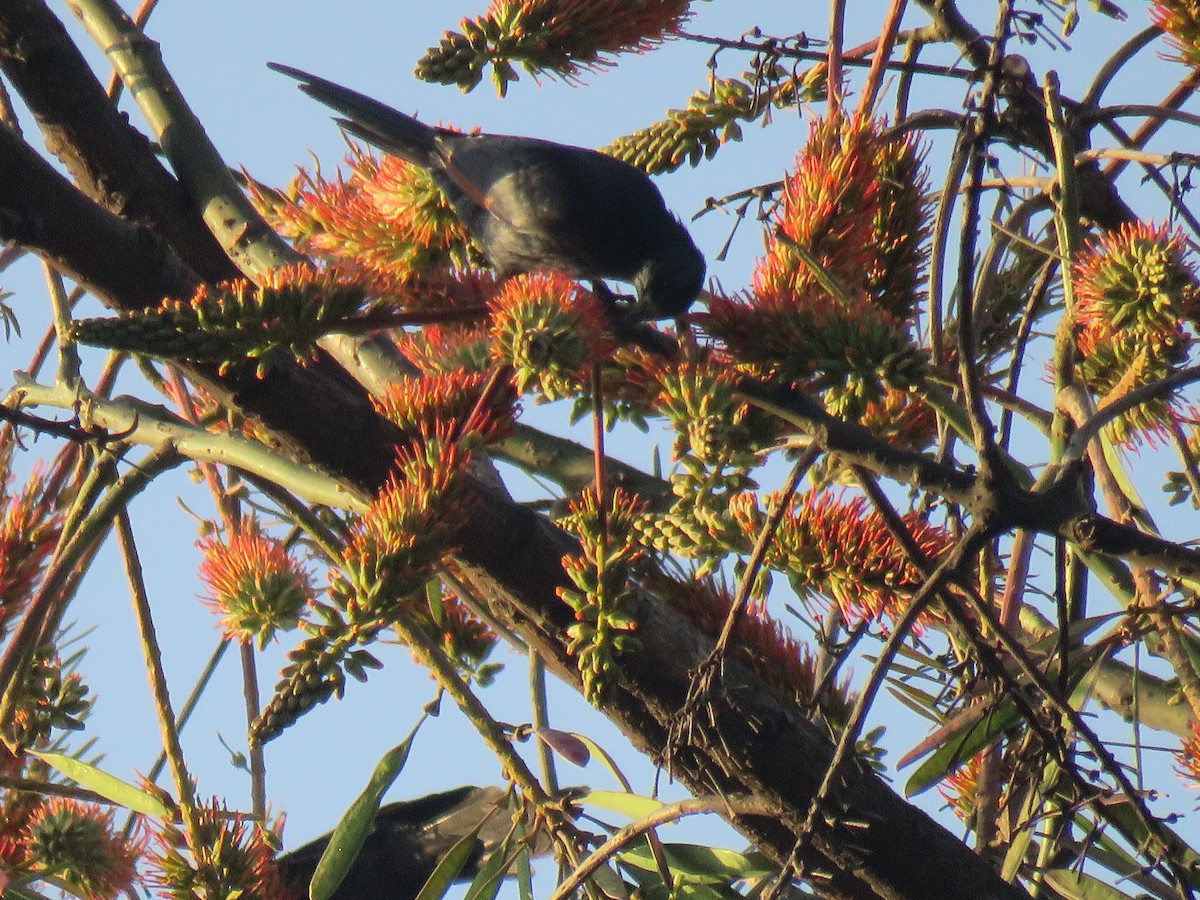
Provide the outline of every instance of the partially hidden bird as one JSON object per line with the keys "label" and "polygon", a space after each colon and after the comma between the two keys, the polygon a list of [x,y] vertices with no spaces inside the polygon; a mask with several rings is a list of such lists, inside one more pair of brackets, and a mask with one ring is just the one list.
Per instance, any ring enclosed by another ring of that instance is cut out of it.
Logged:
{"label": "partially hidden bird", "polygon": [[619,306],[618,314],[624,323],[681,316],[700,295],[705,274],[705,260],[681,221],[668,210],[658,189],[644,172],[618,159],[593,150],[532,138],[482,133],[462,133],[426,124],[363,94],[292,67],[270,62],[269,68],[298,80],[304,92],[342,115],[336,121],[348,133],[409,162],[428,169],[474,240],[501,278],[537,271],[554,271],[591,282],[599,295],[615,304],[618,296],[603,284],[604,278],[633,285],[636,302]]}
{"label": "partially hidden bird", "polygon": [[[474,879],[482,858],[502,845],[513,824],[510,815],[494,813],[506,803],[506,793],[495,787],[466,786],[380,807],[360,848],[329,900],[412,900],[419,895],[424,884],[450,850],[472,834],[468,856],[454,881]],[[276,859],[283,880],[295,897],[309,897],[312,878],[333,836],[329,833]],[[535,855],[544,855],[549,849],[543,840],[536,840],[529,846]]]}

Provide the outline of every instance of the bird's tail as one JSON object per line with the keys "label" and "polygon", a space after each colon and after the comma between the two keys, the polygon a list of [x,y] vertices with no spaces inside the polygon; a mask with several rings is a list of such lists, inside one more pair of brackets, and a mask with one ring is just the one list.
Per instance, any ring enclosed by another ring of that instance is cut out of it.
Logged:
{"label": "bird's tail", "polygon": [[387,152],[423,166],[430,166],[436,155],[436,129],[367,96],[319,77],[286,65],[270,62],[268,68],[300,81],[300,89],[310,96],[346,116],[336,120],[348,132]]}

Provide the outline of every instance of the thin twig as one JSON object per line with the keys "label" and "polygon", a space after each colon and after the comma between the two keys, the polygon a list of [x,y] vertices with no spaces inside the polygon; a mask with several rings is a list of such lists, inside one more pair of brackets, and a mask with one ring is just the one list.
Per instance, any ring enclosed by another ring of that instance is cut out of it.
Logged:
{"label": "thin twig", "polygon": [[685,817],[700,814],[716,814],[726,816],[762,815],[769,816],[774,814],[771,804],[764,799],[752,797],[731,796],[692,798],[663,806],[640,819],[621,828],[577,865],[573,870],[556,888],[549,900],[566,900],[592,875],[614,856],[642,835],[662,825],[675,822]]}
{"label": "thin twig", "polygon": [[129,583],[151,691],[178,803],[190,846],[200,839],[195,807],[194,785],[187,769],[175,716],[171,707],[169,692],[162,664],[162,655],[154,626],[131,523],[127,510],[123,509],[117,514],[116,529],[125,569]]}
{"label": "thin twig", "polygon": [[872,59],[872,64],[867,77],[858,109],[858,115],[864,120],[872,116],[882,82],[882,78],[896,40],[899,27],[908,0],[892,0],[879,37],[876,51]]}

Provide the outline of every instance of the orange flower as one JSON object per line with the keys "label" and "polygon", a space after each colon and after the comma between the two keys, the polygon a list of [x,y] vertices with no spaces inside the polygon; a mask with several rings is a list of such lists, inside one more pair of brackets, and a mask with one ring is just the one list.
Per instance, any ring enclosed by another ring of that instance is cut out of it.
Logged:
{"label": "orange flower", "polygon": [[931,407],[916,393],[889,389],[880,398],[867,404],[861,420],[863,424],[884,438],[893,446],[916,450],[922,450],[929,446],[936,434],[936,417]]}
{"label": "orange flower", "polygon": [[483,409],[476,409],[491,378],[483,373],[473,373],[460,370],[410,378],[390,385],[385,395],[374,403],[381,412],[413,438],[442,429],[465,437],[464,431],[486,442],[497,440],[511,431],[515,413],[515,395],[508,380],[492,389]]}
{"label": "orange flower", "polygon": [[[31,660],[23,689],[17,692],[15,707],[7,735],[19,747],[33,747],[44,746],[50,741],[53,730],[81,730],[93,703],[87,687],[78,673],[64,668],[63,663],[49,647],[43,647]],[[5,753],[0,761],[0,768],[13,765],[12,757]]]}
{"label": "orange flower", "polygon": [[[499,288],[491,271],[473,268],[468,270],[438,270],[409,274],[374,274],[373,291],[384,303],[401,310],[410,311],[430,310],[445,311],[466,307],[477,308],[484,307]],[[478,319],[484,318],[481,312]]]}
{"label": "orange flower", "polygon": [[1170,233],[1168,226],[1139,221],[1125,224],[1115,231],[1108,232],[1092,243],[1075,264],[1073,276],[1078,302],[1078,318],[1084,341],[1095,343],[1124,328],[1142,328],[1154,331],[1174,329],[1194,308],[1200,292],[1184,234],[1178,229]]}
{"label": "orange flower", "polygon": [[452,326],[431,325],[405,333],[398,343],[399,352],[417,368],[426,373],[464,371],[482,372],[489,369],[491,349],[487,326]]}
{"label": "orange flower", "polygon": [[[838,604],[848,622],[900,616],[906,603],[925,581],[924,575],[909,560],[878,514],[859,496],[847,502],[827,492],[810,492],[796,502],[782,521],[766,561],[769,567],[789,572],[792,587],[828,597]],[[950,548],[950,536],[914,513],[904,517],[905,524],[929,560],[936,560]],[[729,510],[751,541],[758,535],[763,519],[753,495],[744,494],[733,499]]]}
{"label": "orange flower", "polygon": [[977,754],[957,768],[954,772],[946,776],[938,786],[938,790],[956,816],[962,821],[968,824],[973,824],[979,775],[981,771],[983,754]]}
{"label": "orange flower", "polygon": [[22,608],[29,598],[57,542],[63,517],[53,507],[52,499],[44,494],[45,486],[39,473],[35,472],[20,492],[13,495],[11,469],[13,446],[10,430],[9,437],[0,448],[0,639],[4,637],[6,622]]}
{"label": "orange flower", "polygon": [[485,622],[476,617],[457,595],[450,593],[443,593],[439,607],[431,610],[434,628],[440,635],[443,649],[449,657],[459,662],[462,666],[475,672],[484,682],[483,687],[492,675],[481,664],[490,654],[497,642],[497,637]]}
{"label": "orange flower", "polygon": [[540,54],[560,53],[573,69],[577,65],[593,66],[610,64],[605,53],[647,50],[665,37],[678,31],[687,15],[689,0],[493,0],[488,15],[516,41],[523,41]]}
{"label": "orange flower", "polygon": [[[829,721],[836,726],[847,721],[854,699],[847,680],[840,685],[830,684],[822,696],[816,698],[817,677],[815,660],[810,651],[776,620],[770,617],[763,602],[752,601],[737,620],[730,649],[739,660],[774,688],[804,706],[819,702]],[[648,582],[651,589],[674,607],[682,611],[697,628],[714,639],[720,634],[732,606],[733,596],[725,585],[710,579],[680,581],[655,573]]]}
{"label": "orange flower", "polygon": [[24,832],[25,852],[32,871],[41,877],[55,877],[68,885],[73,892],[92,900],[107,900],[131,888],[135,877],[134,864],[140,852],[139,842],[124,838],[114,828],[114,810],[59,797],[47,798],[29,817]]}
{"label": "orange flower", "polygon": [[1180,749],[1175,754],[1176,768],[1181,777],[1193,788],[1200,788],[1200,722],[1194,721],[1190,723],[1191,735],[1182,741]]}
{"label": "orange flower", "polygon": [[231,814],[214,798],[210,803],[196,808],[197,833],[186,836],[175,823],[166,823],[155,836],[146,856],[148,866],[147,883],[163,890],[166,896],[183,900],[199,897],[240,897],[267,900],[299,900],[298,896],[285,888],[274,858],[280,843],[278,829],[250,822],[241,816]]}
{"label": "orange flower", "polygon": [[455,529],[469,513],[464,507],[462,474],[469,456],[458,443],[451,440],[444,426],[439,431],[405,448],[398,457],[396,471],[357,523],[353,538],[343,551],[343,562],[353,584],[336,578],[332,590],[345,596],[345,603],[352,607],[352,618],[361,611],[378,618],[387,618],[389,606],[400,602],[430,577],[433,564],[452,552],[448,544]]}
{"label": "orange flower", "polygon": [[1200,65],[1200,6],[1193,0],[1156,0],[1150,12],[1152,21],[1167,34],[1168,43],[1177,51],[1176,55],[1168,57],[1190,66]]}
{"label": "orange flower", "polygon": [[[709,466],[730,461],[730,453],[745,452],[751,448],[751,435],[746,423],[750,408],[735,396],[736,372],[729,359],[718,353],[696,348],[684,348],[677,359],[651,361],[647,370],[659,388],[657,407],[673,424],[677,433],[673,451],[676,460],[689,453]],[[754,463],[752,458],[744,461],[750,466]]]}
{"label": "orange flower", "polygon": [[[1101,408],[1136,389],[1165,377],[1185,359],[1193,338],[1183,328],[1188,318],[1195,319],[1200,290],[1183,234],[1146,222],[1129,223],[1092,243],[1074,266],[1073,278],[1078,299],[1078,369],[1081,380],[1094,392]],[[1149,401],[1115,419],[1109,427],[1114,439],[1127,442],[1163,431],[1169,417],[1176,415],[1172,398],[1161,397]]]}
{"label": "orange flower", "polygon": [[256,642],[261,649],[273,638],[277,630],[287,630],[296,626],[304,609],[313,599],[313,590],[309,576],[301,564],[291,557],[281,541],[262,532],[256,520],[246,516],[226,544],[215,537],[203,538],[198,545],[204,555],[199,575],[210,592],[206,602],[222,615],[222,624],[226,635],[235,640]]}
{"label": "orange flower", "polygon": [[314,174],[302,169],[284,194],[268,194],[260,188],[252,188],[255,201],[271,223],[295,243],[299,250],[331,261],[351,262],[384,277],[406,279],[417,273],[445,269],[467,269],[469,262],[465,229],[426,170],[389,155],[380,160],[355,145],[346,160],[348,172],[334,181],[326,180],[318,169]]}
{"label": "orange flower", "polygon": [[614,344],[603,303],[571,279],[559,273],[536,273],[509,278],[493,300],[492,353],[497,361],[513,367],[518,393],[534,386],[550,401],[578,392],[587,381],[593,364],[610,357]]}
{"label": "orange flower", "polygon": [[[23,792],[5,791],[0,796],[0,874],[21,875],[28,873],[30,864],[26,834],[27,823],[39,802],[37,795]],[[19,767],[11,772],[6,769],[4,775],[16,774],[20,771]]]}
{"label": "orange flower", "polygon": [[872,303],[861,293],[839,300],[811,285],[799,291],[786,287],[741,298],[713,298],[706,312],[695,315],[701,327],[724,343],[734,360],[753,368],[754,373],[766,378],[802,382],[819,373],[829,388],[824,400],[832,413],[854,418],[863,414],[867,404],[881,400],[888,388],[905,389],[921,382],[927,367],[924,353],[913,345],[902,322]]}
{"label": "orange flower", "polygon": [[689,0],[493,0],[487,13],[473,20],[464,19],[460,25],[461,33],[447,32],[436,48],[431,48],[417,64],[416,75],[423,80],[458,85],[468,91],[481,81],[484,67],[490,62],[494,67],[494,81],[502,97],[509,83],[519,77],[510,62],[519,61],[529,72],[553,74],[572,79],[584,69],[611,65],[610,53],[646,50],[678,31],[688,14]]}
{"label": "orange flower", "polygon": [[923,199],[924,183],[918,150],[908,139],[885,139],[875,122],[836,118],[814,121],[809,138],[798,159],[795,173],[786,179],[766,255],[758,262],[753,283],[757,294],[784,292],[808,294],[818,283],[815,275],[793,248],[802,247],[853,296],[864,295],[869,303],[902,321],[907,320],[915,304],[924,262],[922,246],[928,233],[929,203]]}
{"label": "orange flower", "polygon": [[567,628],[568,642],[567,653],[574,657],[582,678],[585,698],[596,704],[619,676],[618,655],[632,644],[636,623],[627,610],[630,581],[635,566],[645,554],[636,525],[648,510],[645,503],[636,495],[617,487],[604,497],[598,496],[594,487],[588,487],[569,504],[570,513],[559,520],[560,525],[579,536],[579,552],[562,557],[563,570],[573,584],[572,588],[558,587],[558,594],[574,612],[575,623]]}

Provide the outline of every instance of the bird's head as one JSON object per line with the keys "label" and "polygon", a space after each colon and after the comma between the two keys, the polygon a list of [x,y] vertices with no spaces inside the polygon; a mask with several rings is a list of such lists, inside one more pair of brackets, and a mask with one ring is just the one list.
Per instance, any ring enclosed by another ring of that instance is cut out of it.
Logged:
{"label": "bird's head", "polygon": [[685,313],[701,292],[706,271],[705,259],[680,222],[677,238],[665,246],[646,263],[634,281],[637,292],[636,316],[641,319],[659,319],[676,317]]}

